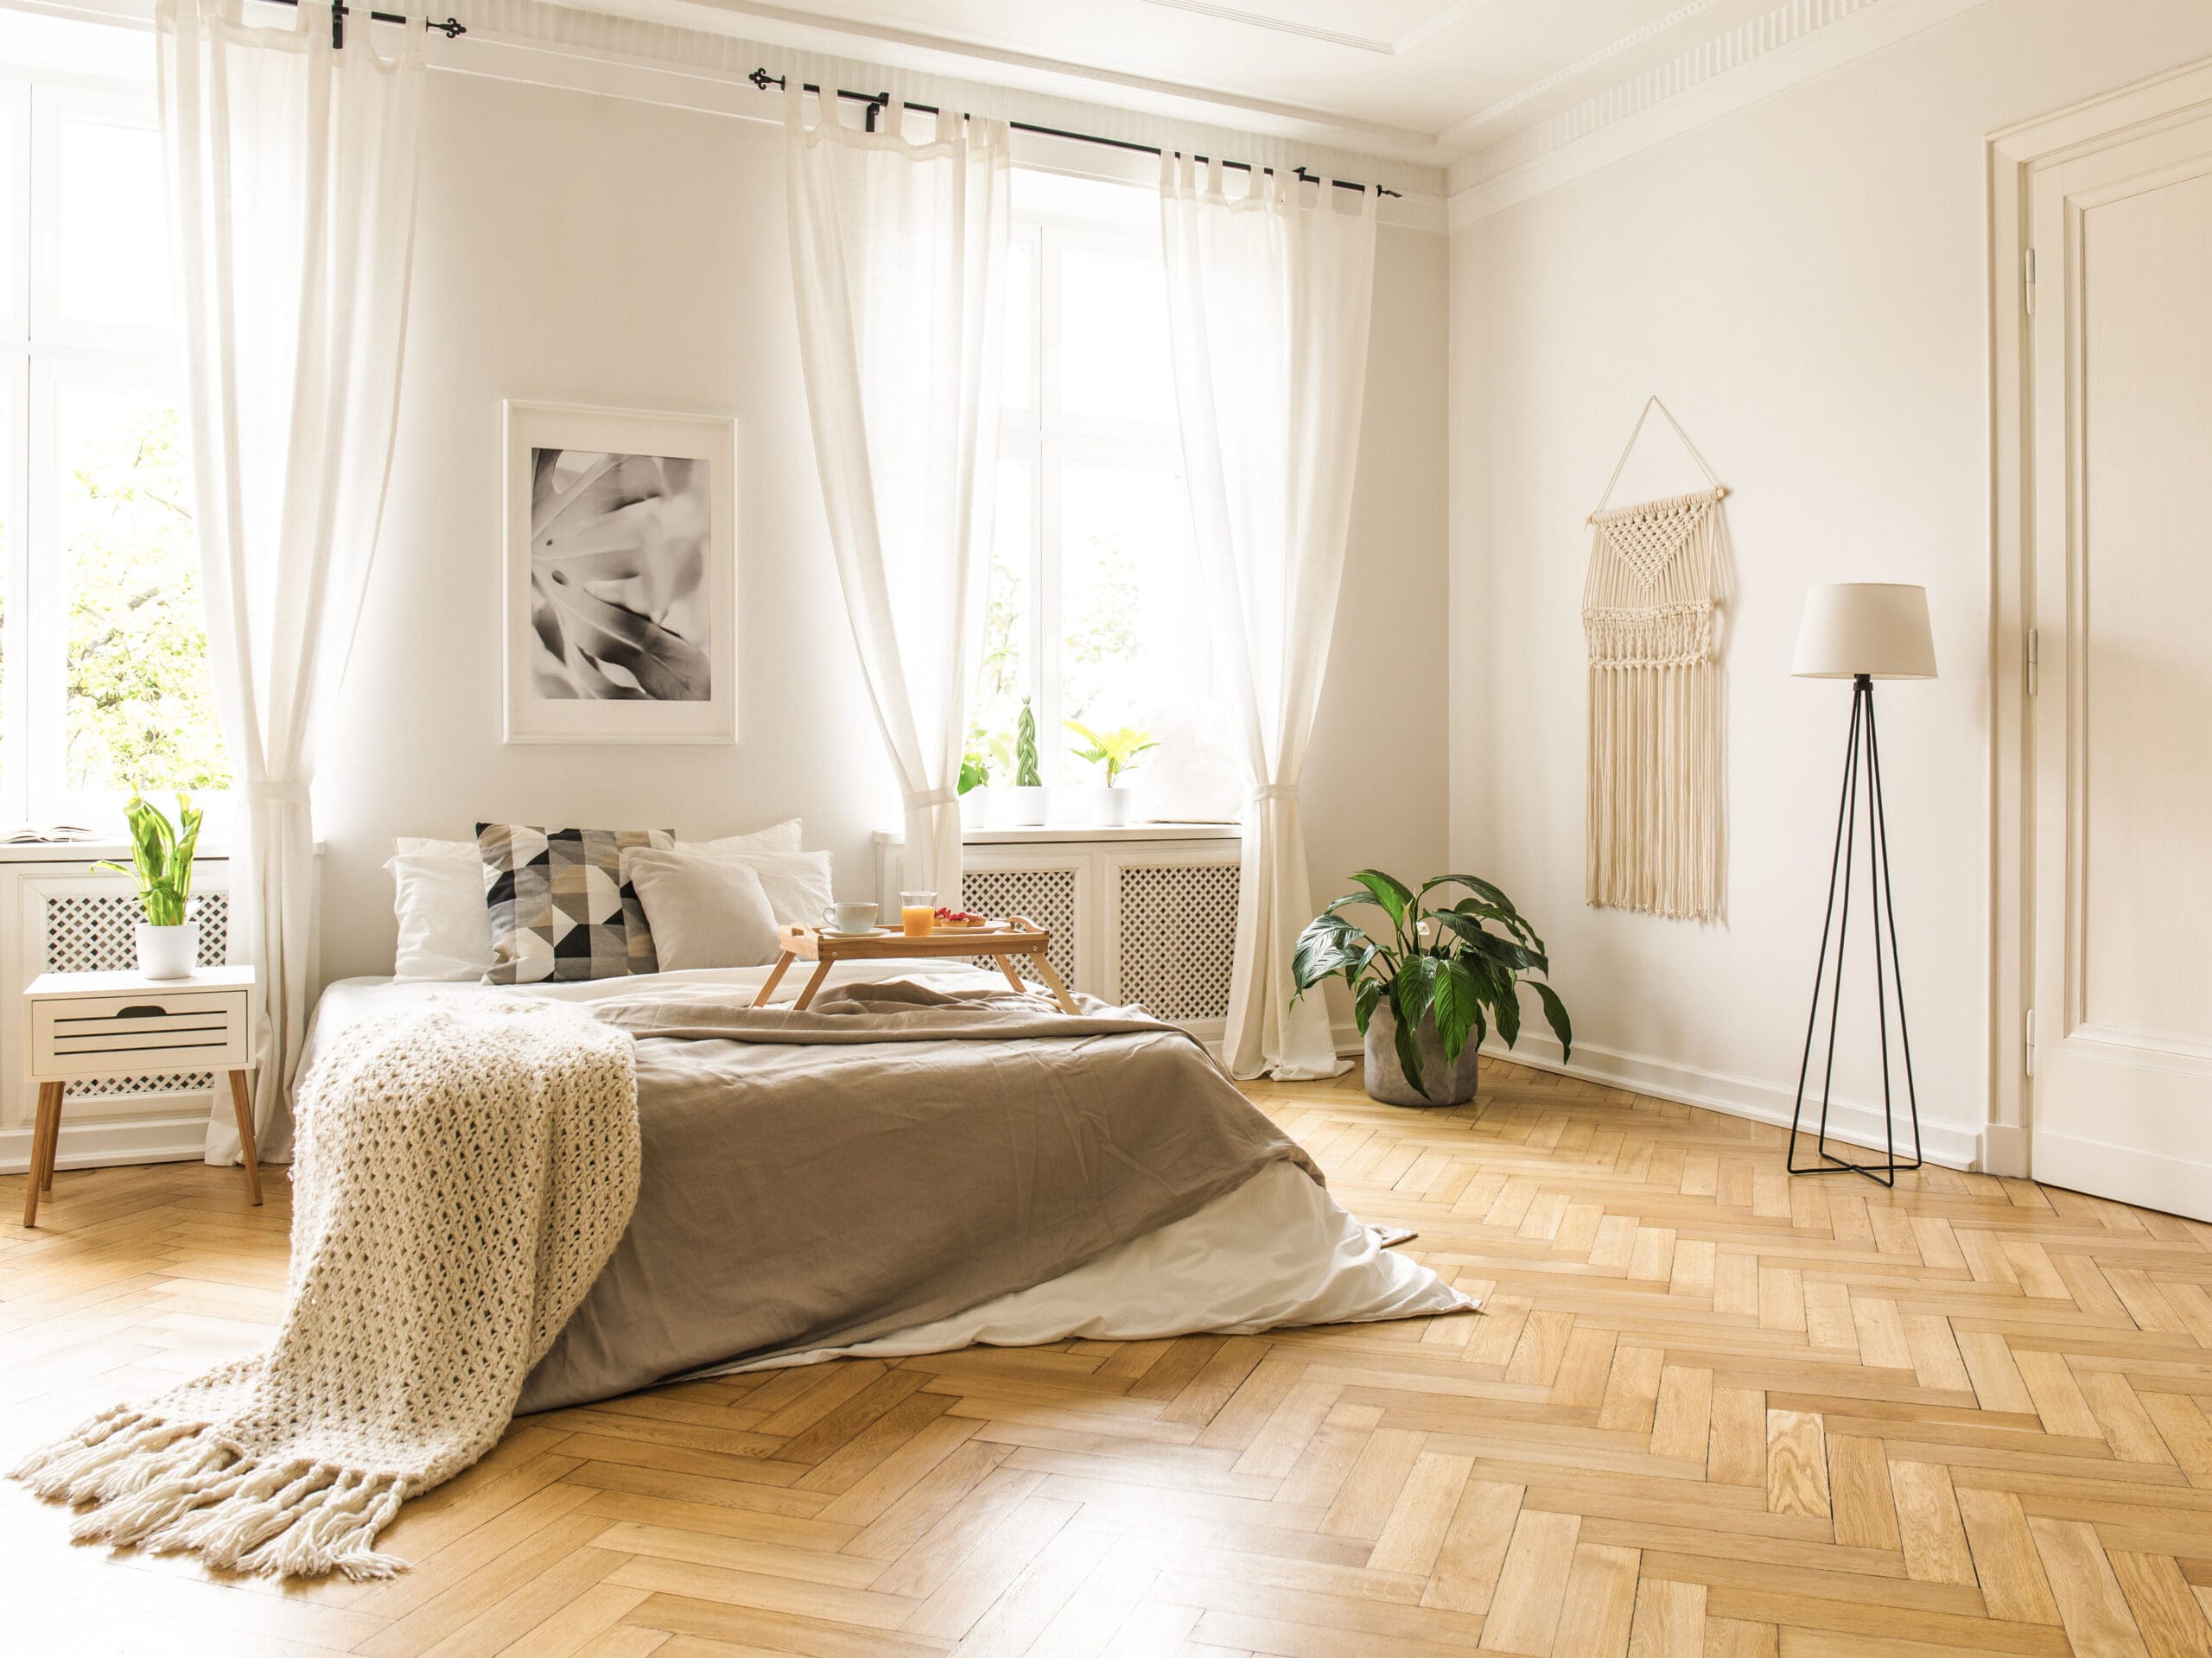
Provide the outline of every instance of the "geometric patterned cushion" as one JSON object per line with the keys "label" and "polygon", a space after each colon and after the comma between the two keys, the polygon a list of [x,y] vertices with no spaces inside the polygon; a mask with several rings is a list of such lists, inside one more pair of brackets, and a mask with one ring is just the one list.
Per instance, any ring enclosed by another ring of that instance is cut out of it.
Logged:
{"label": "geometric patterned cushion", "polygon": [[642,905],[620,880],[620,852],[625,847],[670,848],[674,838],[669,830],[545,829],[517,825],[479,823],[477,835],[493,942],[493,964],[482,979],[486,984],[590,981],[658,970],[652,937]]}

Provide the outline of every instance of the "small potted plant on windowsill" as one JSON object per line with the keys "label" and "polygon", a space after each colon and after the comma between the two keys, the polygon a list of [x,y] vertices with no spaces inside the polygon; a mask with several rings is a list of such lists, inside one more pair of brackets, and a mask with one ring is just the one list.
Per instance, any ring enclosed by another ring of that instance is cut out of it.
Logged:
{"label": "small potted plant on windowsill", "polygon": [[1085,790],[1088,821],[1107,827],[1124,827],[1135,819],[1132,790],[1121,784],[1122,774],[1131,769],[1139,756],[1160,746],[1151,733],[1127,726],[1103,734],[1077,721],[1066,720],[1062,724],[1084,740],[1088,746],[1071,748],[1069,753],[1076,759],[1103,767],[1104,786]]}
{"label": "small potted plant on windowsill", "polygon": [[178,818],[175,823],[135,790],[125,808],[133,848],[133,864],[130,868],[108,860],[91,867],[130,876],[135,880],[143,918],[135,927],[139,971],[149,979],[190,978],[199,955],[199,923],[187,914],[192,886],[194,853],[204,813],[186,794],[178,795]]}
{"label": "small potted plant on windowsill", "polygon": [[[1551,986],[1522,975],[1549,971],[1544,945],[1503,891],[1479,878],[1457,874],[1432,878],[1417,893],[1386,873],[1370,869],[1354,874],[1361,890],[1338,899],[1303,931],[1294,950],[1293,976],[1300,994],[1339,973],[1351,991],[1356,1018],[1364,1038],[1365,1090],[1379,1102],[1406,1106],[1461,1104],[1477,1093],[1477,1054],[1491,1023],[1512,1047],[1520,1032],[1519,988],[1524,984],[1536,992],[1565,1058],[1571,1052],[1571,1026],[1565,1006]],[[1380,910],[1389,928],[1371,932],[1340,913],[1352,905]],[[1431,907],[1429,894],[1455,885],[1470,894],[1448,907]]]}
{"label": "small potted plant on windowsill", "polygon": [[1019,713],[1010,753],[1001,759],[1000,775],[1003,778],[1009,768],[1013,773],[1011,785],[993,787],[991,820],[996,827],[1032,827],[1044,825],[1049,820],[1050,794],[1041,779],[1035,716],[1028,698],[1025,697]]}

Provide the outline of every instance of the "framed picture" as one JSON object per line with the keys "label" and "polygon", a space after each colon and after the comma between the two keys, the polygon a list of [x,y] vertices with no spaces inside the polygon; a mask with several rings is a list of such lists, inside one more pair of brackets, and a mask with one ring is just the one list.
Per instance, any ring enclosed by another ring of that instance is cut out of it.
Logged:
{"label": "framed picture", "polygon": [[734,424],[731,419],[590,409],[508,400],[505,405],[505,557],[504,621],[505,739],[509,742],[734,743],[735,739],[735,602],[734,533]]}

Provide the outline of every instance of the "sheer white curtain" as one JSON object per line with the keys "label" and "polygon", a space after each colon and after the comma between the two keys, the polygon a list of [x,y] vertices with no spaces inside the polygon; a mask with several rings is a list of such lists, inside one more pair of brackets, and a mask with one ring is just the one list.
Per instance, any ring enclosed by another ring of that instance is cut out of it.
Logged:
{"label": "sheer white curtain", "polygon": [[786,103],[791,237],[801,355],[832,545],[862,668],[904,801],[904,883],[957,904],[963,864],[957,788],[989,553],[996,459],[1001,322],[1009,247],[1011,160],[1006,124],[943,112],[927,141],[909,142],[894,113],[874,133],[840,122],[835,99],[821,99],[811,125],[794,76]]}
{"label": "sheer white curtain", "polygon": [[[262,975],[256,1131],[264,1156],[287,1156],[291,1128],[285,1104],[308,1013],[316,893],[309,800],[316,731],[342,672],[370,568],[391,454],[407,302],[425,67],[420,23],[385,31],[353,10],[342,52],[333,48],[328,7],[307,0],[277,25],[245,24],[240,0],[160,0],[156,9],[160,103],[181,305],[198,534],[213,673],[223,730],[238,779],[244,856],[232,859],[232,921]],[[240,1150],[227,1104],[212,1114],[207,1158],[236,1162]]]}
{"label": "sheer white curtain", "polygon": [[1220,164],[1163,156],[1161,194],[1171,328],[1186,474],[1218,670],[1250,771],[1251,800],[1245,815],[1236,942],[1224,1051],[1235,1076],[1313,1079],[1342,1072],[1320,994],[1294,1001],[1289,959],[1296,936],[1314,912],[1298,791],[1326,662],[1342,574],[1363,405],[1372,294],[1376,197],[1319,186],[1310,206],[1296,180],[1254,173],[1247,194],[1225,194]]}

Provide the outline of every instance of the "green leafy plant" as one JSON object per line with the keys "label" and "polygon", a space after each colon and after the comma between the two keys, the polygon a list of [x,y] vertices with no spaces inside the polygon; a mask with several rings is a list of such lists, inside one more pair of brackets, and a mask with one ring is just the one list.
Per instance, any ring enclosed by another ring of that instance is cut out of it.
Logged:
{"label": "green leafy plant", "polygon": [[1120,774],[1131,768],[1137,757],[1160,745],[1151,733],[1126,726],[1103,734],[1077,721],[1066,720],[1062,724],[1084,739],[1090,746],[1070,749],[1071,756],[1086,763],[1104,765],[1107,786],[1114,787]]}
{"label": "green leafy plant", "polygon": [[1014,752],[1015,773],[1014,783],[1016,787],[1032,788],[1043,786],[1039,766],[1035,718],[1028,698],[1025,697],[1018,717]]}
{"label": "green leafy plant", "polygon": [[161,927],[183,924],[193,880],[194,851],[204,814],[186,794],[179,794],[176,824],[135,791],[125,806],[133,846],[133,866],[128,868],[110,860],[95,863],[91,867],[130,876],[135,881],[147,924]]}
{"label": "green leafy plant", "polygon": [[[1425,1017],[1432,1016],[1447,1063],[1455,1062],[1470,1041],[1479,1047],[1493,1022],[1510,1048],[1516,1043],[1522,1018],[1517,990],[1524,984],[1536,993],[1565,1057],[1571,1052],[1571,1026],[1567,1009],[1550,985],[1523,975],[1549,971],[1545,946],[1505,893],[1493,884],[1467,874],[1433,877],[1416,892],[1389,873],[1368,868],[1353,875],[1361,889],[1336,899],[1303,931],[1294,949],[1293,973],[1300,994],[1339,974],[1351,990],[1358,1026],[1364,1035],[1376,1007],[1387,1001],[1394,1016],[1395,1050],[1407,1077],[1425,1099],[1430,1097],[1422,1073],[1417,1034]],[[1389,929],[1363,927],[1342,913],[1352,906],[1380,910]],[[1454,904],[1430,903],[1430,893],[1455,886],[1469,893]]]}
{"label": "green leafy plant", "polygon": [[986,747],[992,741],[979,726],[971,726],[968,734],[966,749],[963,755],[956,791],[962,797],[976,789],[988,785],[990,774],[990,759]]}

